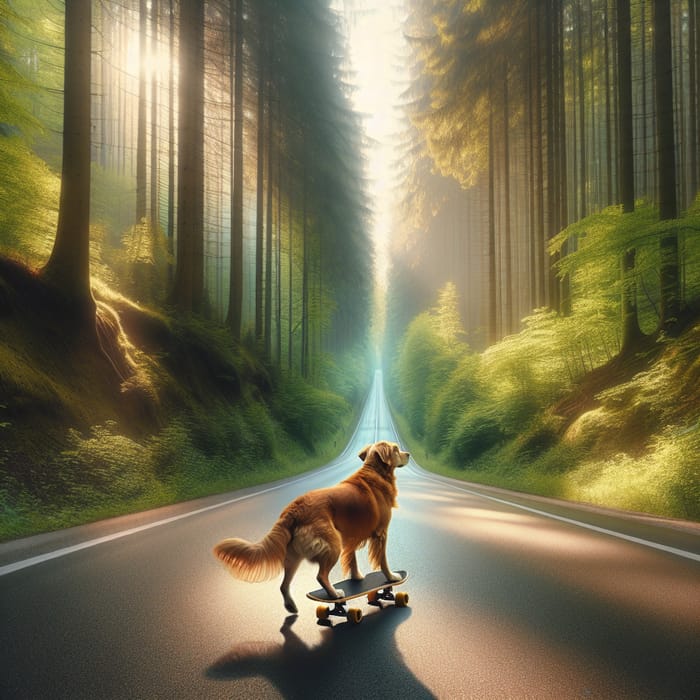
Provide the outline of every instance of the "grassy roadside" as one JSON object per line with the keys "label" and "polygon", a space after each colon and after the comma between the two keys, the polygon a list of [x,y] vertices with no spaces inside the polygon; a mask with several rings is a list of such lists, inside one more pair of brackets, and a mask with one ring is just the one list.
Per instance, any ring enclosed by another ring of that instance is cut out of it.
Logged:
{"label": "grassy roadside", "polygon": [[325,463],[340,452],[356,422],[368,375],[360,351],[345,358],[328,358],[313,383],[264,361],[253,342],[233,343],[228,332],[214,323],[143,307],[104,287],[96,287],[98,333],[73,337],[65,331],[65,311],[33,272],[17,262],[0,257],[0,541],[58,529],[263,483],[301,473]]}
{"label": "grassy roadside", "polygon": [[443,456],[429,453],[423,442],[414,436],[404,416],[394,412],[394,419],[406,446],[421,466],[435,473],[472,483],[503,488],[525,493],[634,512],[700,522],[700,477],[697,464],[694,468],[688,461],[688,454],[697,455],[697,430],[686,433],[684,444],[677,439],[667,442],[659,441],[654,452],[642,457],[633,458],[621,453],[605,460],[587,456],[569,446],[560,444],[532,461],[523,461],[514,442],[493,449],[465,468],[458,468],[447,463]]}
{"label": "grassy roadside", "polygon": [[0,542],[8,540],[85,524],[112,517],[130,514],[198,498],[288,478],[317,468],[330,461],[342,451],[358,417],[359,409],[347,416],[340,428],[317,445],[313,454],[308,454],[290,441],[287,451],[253,464],[229,463],[225,469],[220,461],[209,460],[202,454],[190,453],[178,467],[176,475],[163,480],[152,479],[136,497],[121,497],[117,489],[95,499],[91,506],[83,488],[83,495],[73,499],[45,496],[41,497],[25,492],[11,499],[0,487]]}

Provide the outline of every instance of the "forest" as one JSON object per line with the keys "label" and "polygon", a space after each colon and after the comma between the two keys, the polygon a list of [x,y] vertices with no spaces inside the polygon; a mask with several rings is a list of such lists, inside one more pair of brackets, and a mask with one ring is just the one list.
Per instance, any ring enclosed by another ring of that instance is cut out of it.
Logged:
{"label": "forest", "polygon": [[[700,148],[700,10],[697,0],[351,0],[72,0],[0,1],[0,540],[267,481],[318,465],[340,451],[361,406],[378,355],[401,434],[420,464],[457,477],[534,493],[688,519],[700,520]],[[368,115],[358,111],[350,35],[379,9],[395,22],[396,56],[374,73],[391,75],[398,126],[392,137],[392,196],[381,199],[367,161],[383,147],[367,134]],[[376,222],[387,226],[385,246],[377,241]]]}
{"label": "forest", "polygon": [[399,146],[406,155],[394,249],[395,272],[389,297],[388,336],[398,352],[386,359],[393,368],[393,400],[426,459],[463,478],[579,500],[694,519],[700,515],[700,324],[700,215],[698,154],[700,53],[700,8],[695,0],[600,0],[456,2],[413,2],[405,26],[405,60],[412,70],[405,87],[405,120]]}
{"label": "forest", "polygon": [[171,0],[0,1],[0,501],[3,538],[231,488],[311,466],[339,449],[367,386],[372,273],[368,258],[368,213],[362,189],[362,132],[350,100],[341,16],[323,0],[175,2]]}

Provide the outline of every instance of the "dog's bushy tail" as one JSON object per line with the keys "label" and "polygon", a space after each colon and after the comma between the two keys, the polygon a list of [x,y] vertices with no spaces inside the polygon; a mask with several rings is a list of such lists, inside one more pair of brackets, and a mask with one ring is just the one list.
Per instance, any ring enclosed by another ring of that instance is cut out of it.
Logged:
{"label": "dog's bushy tail", "polygon": [[258,582],[272,579],[282,570],[288,544],[292,536],[290,519],[283,514],[270,531],[261,541],[254,543],[238,538],[230,538],[222,540],[214,547],[214,555],[225,564],[233,576],[242,580],[250,582]]}

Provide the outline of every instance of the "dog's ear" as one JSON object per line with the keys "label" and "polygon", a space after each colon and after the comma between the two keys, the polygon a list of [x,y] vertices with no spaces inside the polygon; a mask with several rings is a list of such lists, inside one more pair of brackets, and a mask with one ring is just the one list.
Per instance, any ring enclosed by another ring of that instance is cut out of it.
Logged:
{"label": "dog's ear", "polygon": [[388,467],[392,467],[392,445],[385,441],[382,441],[375,444],[375,452],[384,465]]}
{"label": "dog's ear", "polygon": [[361,460],[365,460],[372,446],[370,443],[369,445],[367,445],[359,452],[358,456]]}

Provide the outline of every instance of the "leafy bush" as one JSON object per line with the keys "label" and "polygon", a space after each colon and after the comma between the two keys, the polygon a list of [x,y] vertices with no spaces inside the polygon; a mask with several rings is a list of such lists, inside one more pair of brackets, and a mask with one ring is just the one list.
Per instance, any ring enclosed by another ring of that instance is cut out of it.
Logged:
{"label": "leafy bush", "polygon": [[418,437],[423,437],[425,430],[425,416],[435,387],[431,386],[431,377],[435,377],[433,370],[433,363],[440,353],[440,342],[435,332],[433,323],[428,314],[421,314],[412,321],[401,343],[395,368],[395,381],[398,388],[398,401],[402,412],[407,418],[412,429]]}
{"label": "leafy bush", "polygon": [[370,367],[369,356],[366,348],[361,345],[352,349],[339,357],[325,353],[322,357],[321,377],[323,382],[331,392],[342,397],[354,406],[358,406],[365,397],[368,389],[368,378],[370,374]]}
{"label": "leafy bush", "polygon": [[483,400],[484,389],[480,375],[481,363],[479,355],[467,353],[460,360],[456,368],[448,378],[441,384],[429,409],[426,421],[426,438],[429,449],[435,452],[439,452],[448,447],[453,428],[461,416],[470,406],[479,401]]}
{"label": "leafy bush", "polygon": [[283,378],[272,401],[273,416],[281,423],[287,433],[295,437],[309,452],[313,452],[315,443],[321,442],[341,428],[344,417],[350,412],[350,406],[344,399],[330,392],[315,388],[299,377],[288,375]]}
{"label": "leafy bush", "polygon": [[50,253],[56,226],[60,183],[58,178],[50,172],[46,164],[35,155],[20,138],[0,136],[0,171],[3,175],[0,179],[0,249],[14,250],[30,260],[45,260]]}
{"label": "leafy bush", "polygon": [[517,456],[524,460],[532,460],[537,458],[558,444],[560,438],[561,422],[550,414],[545,414],[539,416],[531,422],[531,425],[516,438]]}
{"label": "leafy bush", "polygon": [[646,456],[635,458],[621,452],[603,461],[594,458],[581,462],[577,468],[566,476],[570,497],[621,508],[664,515],[671,514],[693,520],[700,520],[700,471],[697,456],[700,452],[700,423],[683,430],[667,430],[655,439],[653,448]]}
{"label": "leafy bush", "polygon": [[105,500],[124,500],[136,498],[155,485],[155,477],[152,470],[149,451],[146,447],[116,432],[118,425],[108,420],[103,426],[94,426],[89,436],[85,437],[73,429],[68,430],[71,449],[62,451],[56,461],[55,468],[61,482],[62,490],[69,502],[76,506],[87,507],[94,506]]}
{"label": "leafy bush", "polygon": [[503,440],[503,432],[497,417],[486,408],[479,406],[463,415],[456,424],[450,438],[450,459],[456,466],[462,466],[473,461],[498,444]]}

